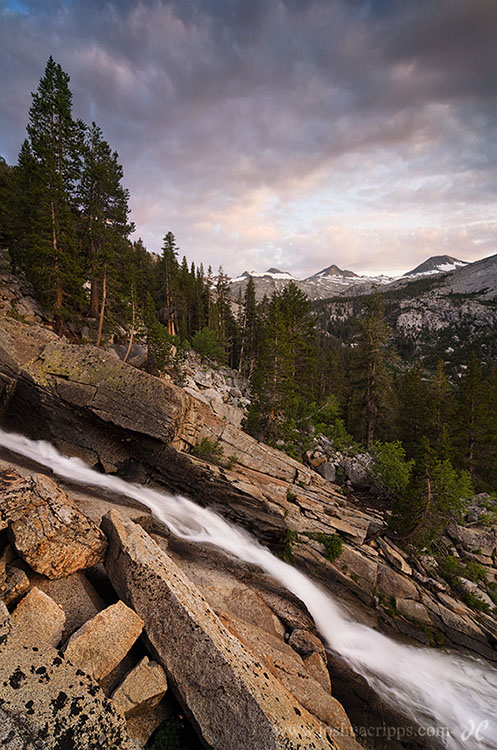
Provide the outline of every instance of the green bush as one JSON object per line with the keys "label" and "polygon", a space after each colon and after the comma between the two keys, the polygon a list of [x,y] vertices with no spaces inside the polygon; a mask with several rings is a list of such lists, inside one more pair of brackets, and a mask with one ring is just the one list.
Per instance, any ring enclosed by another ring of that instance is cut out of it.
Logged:
{"label": "green bush", "polygon": [[347,432],[344,421],[340,416],[340,406],[338,400],[334,395],[330,395],[324,404],[319,407],[314,403],[310,405],[309,410],[310,412],[309,421],[314,427],[317,435],[321,434],[328,438],[332,441],[333,445],[336,450],[344,450],[348,448],[359,448],[351,435]]}
{"label": "green bush", "polygon": [[463,567],[458,559],[452,555],[448,555],[439,560],[439,570],[441,575],[450,585],[454,587],[460,582],[460,578],[463,574]]}
{"label": "green bush", "polygon": [[465,566],[465,577],[470,580],[476,582],[483,581],[485,578],[485,569],[480,563],[476,562],[468,562]]}
{"label": "green bush", "polygon": [[375,479],[381,486],[386,495],[391,496],[398,496],[404,493],[407,488],[411,474],[414,462],[413,460],[406,460],[406,455],[401,441],[387,442],[383,443],[376,441],[373,446],[372,453],[375,459],[375,463],[372,468],[371,472]]}
{"label": "green bush", "polygon": [[474,494],[471,484],[469,473],[456,471],[448,460],[439,460],[433,450],[427,444],[419,455],[412,469],[408,485],[405,491],[392,495],[392,514],[389,520],[390,528],[419,548],[429,547],[440,535],[444,528],[452,521],[461,522],[470,497]]}
{"label": "green bush", "polygon": [[223,449],[218,440],[214,441],[204,437],[201,442],[191,448],[191,453],[198,458],[212,462],[217,464],[223,457],[224,453]]}
{"label": "green bush", "polygon": [[488,613],[490,609],[489,605],[485,602],[476,594],[472,592],[463,591],[461,596],[464,602],[472,609],[478,611],[482,611]]}
{"label": "green bush", "polygon": [[330,562],[334,562],[341,554],[343,550],[343,543],[340,536],[336,534],[329,535],[324,533],[310,533],[309,536],[323,545],[325,549],[325,556]]}
{"label": "green bush", "polygon": [[199,331],[196,332],[192,340],[192,348],[201,355],[210,359],[214,359],[222,363],[225,363],[225,351],[215,332],[211,329],[205,327]]}
{"label": "green bush", "polygon": [[294,558],[293,553],[293,545],[298,541],[298,537],[297,533],[287,528],[286,535],[287,537],[285,547],[283,553],[283,560],[289,564],[291,564]]}

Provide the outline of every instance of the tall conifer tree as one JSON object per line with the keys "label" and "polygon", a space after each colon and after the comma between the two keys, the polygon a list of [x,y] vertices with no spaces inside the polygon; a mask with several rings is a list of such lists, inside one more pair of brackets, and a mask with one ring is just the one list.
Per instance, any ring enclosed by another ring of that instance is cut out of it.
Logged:
{"label": "tall conifer tree", "polygon": [[37,91],[33,94],[27,129],[28,140],[20,151],[19,170],[29,170],[29,175],[21,175],[21,179],[29,186],[30,193],[24,198],[31,208],[24,246],[19,254],[27,274],[45,303],[54,311],[57,330],[61,330],[64,319],[74,307],[82,301],[83,275],[73,230],[73,214],[75,186],[80,174],[80,159],[81,131],[79,125],[72,119],[72,97],[69,87],[69,77],[50,56]]}

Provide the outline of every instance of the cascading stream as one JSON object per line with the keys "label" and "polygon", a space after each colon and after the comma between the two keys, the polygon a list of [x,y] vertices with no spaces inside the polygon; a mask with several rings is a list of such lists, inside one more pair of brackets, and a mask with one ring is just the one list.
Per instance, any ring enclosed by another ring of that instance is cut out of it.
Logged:
{"label": "cascading stream", "polygon": [[364,625],[352,621],[333,600],[331,595],[296,569],[277,558],[246,532],[232,525],[217,514],[185,498],[127,482],[117,477],[100,474],[76,458],[65,457],[46,441],[36,441],[0,430],[0,445],[51,469],[55,474],[72,481],[113,491],[134,499],[149,507],[155,516],[169,528],[172,533],[189,542],[210,543],[242,561],[256,565],[278,581],[305,603],[327,645],[368,681],[379,695],[422,727],[430,733],[447,729],[446,746],[452,750],[479,748],[490,750],[497,748],[497,671],[479,660],[451,653],[404,645]]}

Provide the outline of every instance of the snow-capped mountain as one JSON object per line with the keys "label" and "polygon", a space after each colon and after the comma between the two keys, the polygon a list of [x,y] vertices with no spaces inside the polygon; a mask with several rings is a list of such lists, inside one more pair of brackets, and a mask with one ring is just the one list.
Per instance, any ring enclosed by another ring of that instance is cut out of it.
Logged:
{"label": "snow-capped mountain", "polygon": [[236,283],[242,281],[247,281],[251,277],[255,279],[258,278],[265,278],[290,281],[296,281],[295,277],[289,272],[275,268],[271,268],[264,272],[250,271],[245,271],[238,277],[231,280],[231,283]]}
{"label": "snow-capped mountain", "polygon": [[405,277],[425,275],[433,275],[441,273],[445,273],[456,270],[458,268],[468,265],[468,262],[460,260],[448,255],[442,255],[440,256],[432,256],[412,270],[404,274]]}
{"label": "snow-capped mountain", "polygon": [[354,297],[369,293],[375,288],[380,288],[383,292],[399,290],[421,281],[431,279],[436,280],[438,286],[443,283],[451,286],[456,293],[466,293],[466,287],[470,285],[472,291],[478,291],[486,285],[494,295],[496,286],[495,273],[495,256],[473,263],[469,263],[447,255],[431,257],[415,268],[402,276],[396,278],[384,275],[376,276],[359,275],[349,270],[344,270],[333,264],[304,279],[297,278],[288,271],[272,268],[262,272],[255,271],[251,272],[245,271],[239,276],[230,281],[232,294],[235,299],[244,293],[249,277],[253,278],[255,283],[256,297],[260,301],[266,294],[269,298],[276,291],[281,291],[291,280],[312,300],[318,300],[339,297]]}
{"label": "snow-capped mountain", "polygon": [[[472,263],[465,263],[448,272],[422,273],[402,277],[382,289],[387,313],[387,320],[394,332],[394,340],[414,358],[420,355],[434,367],[438,358],[457,364],[466,360],[473,350],[487,361],[497,361],[497,254]],[[344,327],[355,317],[361,314],[362,304],[360,296],[348,294],[318,301],[314,305],[321,330],[329,335],[341,336]]]}
{"label": "snow-capped mountain", "polygon": [[251,272],[245,271],[239,276],[230,281],[232,294],[235,298],[244,293],[249,277],[253,278],[255,283],[256,297],[260,301],[266,294],[269,298],[275,291],[281,291],[291,280],[312,300],[321,299],[343,294],[362,294],[372,290],[373,286],[382,286],[393,281],[392,277],[382,276],[361,276],[349,270],[343,270],[334,264],[305,279],[298,279],[289,272],[275,268],[271,268],[263,272]]}
{"label": "snow-capped mountain", "polygon": [[308,278],[308,280],[316,278],[331,277],[340,277],[342,278],[355,277],[359,276],[357,274],[349,270],[344,270],[340,269],[337,265],[333,264],[329,266]]}

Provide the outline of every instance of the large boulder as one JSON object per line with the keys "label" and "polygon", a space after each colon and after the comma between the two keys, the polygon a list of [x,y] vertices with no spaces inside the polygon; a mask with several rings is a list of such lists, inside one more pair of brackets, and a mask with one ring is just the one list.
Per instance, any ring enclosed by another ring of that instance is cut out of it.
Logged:
{"label": "large boulder", "polygon": [[35,587],[18,604],[11,617],[12,623],[17,633],[18,638],[29,644],[48,644],[56,648],[61,640],[65,622],[65,615],[62,609],[46,594]]}
{"label": "large boulder", "polygon": [[63,642],[86,622],[91,619],[101,610],[105,608],[105,604],[97,592],[87,579],[84,571],[78,571],[65,578],[59,579],[50,579],[38,574],[29,574],[31,585],[35,586],[53,599],[63,609],[66,619],[62,638]]}
{"label": "large boulder", "polygon": [[373,485],[374,481],[372,477],[371,470],[374,463],[373,457],[367,453],[351,456],[345,456],[340,460],[340,465],[345,472],[347,479],[354,488],[361,489],[368,489]]}
{"label": "large boulder", "polygon": [[454,522],[449,525],[447,530],[450,537],[455,541],[458,546],[471,552],[477,552],[488,557],[495,555],[497,550],[497,526],[483,527],[474,526],[466,528]]}
{"label": "large boulder", "polygon": [[135,750],[135,745],[128,737],[124,718],[98,688],[97,683],[80,669],[68,663],[60,653],[45,641],[27,646],[23,631],[14,625],[12,618],[4,615],[0,617],[0,672],[2,676],[0,718],[0,744],[6,750],[64,750]]}
{"label": "large boulder", "polygon": [[9,526],[9,534],[12,543],[20,557],[26,561],[32,569],[51,578],[64,577],[80,569],[92,566],[102,560],[106,546],[105,537],[97,526],[81,512],[68,496],[64,493],[54,481],[45,475],[37,474],[24,478],[13,472],[2,472],[0,478],[0,490],[2,501],[2,507],[0,513],[0,528]]}
{"label": "large boulder", "polygon": [[111,672],[127,654],[142,631],[144,621],[121,600],[101,611],[85,624],[70,637],[65,647],[65,657],[96,679],[100,680]]}
{"label": "large boulder", "polygon": [[[139,527],[111,511],[101,522],[109,540],[106,566],[113,585],[144,620],[147,638],[186,708],[199,728],[204,741],[220,750],[239,748],[250,750],[285,748],[289,750],[329,748],[331,744],[327,738],[327,727],[310,714],[242,645],[221,623],[198,590],[163,550]],[[340,738],[335,744],[345,747]]]}
{"label": "large boulder", "polygon": [[123,681],[112,694],[112,699],[119,710],[128,718],[149,711],[157,706],[167,690],[167,680],[164,670],[159,664],[144,657],[126,676]]}

